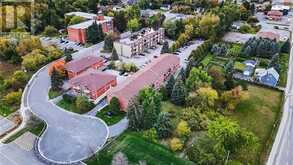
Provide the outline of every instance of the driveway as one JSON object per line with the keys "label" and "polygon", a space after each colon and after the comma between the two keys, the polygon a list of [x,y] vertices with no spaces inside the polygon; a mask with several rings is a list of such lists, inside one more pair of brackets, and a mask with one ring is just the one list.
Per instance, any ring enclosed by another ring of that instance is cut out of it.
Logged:
{"label": "driveway", "polygon": [[50,85],[50,78],[48,74],[48,68],[46,67],[38,72],[28,88],[27,98],[26,100],[29,108],[32,112],[47,123],[47,128],[40,138],[38,145],[40,153],[43,157],[51,161],[60,163],[77,162],[86,158],[87,158],[99,150],[105,143],[108,137],[109,133],[108,127],[106,125],[102,120],[93,117],[75,114],[64,110],[58,107],[49,101],[48,92]]}

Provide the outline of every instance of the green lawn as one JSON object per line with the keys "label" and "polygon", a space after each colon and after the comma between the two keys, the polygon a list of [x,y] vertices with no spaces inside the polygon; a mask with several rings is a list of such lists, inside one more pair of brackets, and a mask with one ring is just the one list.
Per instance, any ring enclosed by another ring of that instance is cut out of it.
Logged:
{"label": "green lawn", "polygon": [[6,140],[4,143],[9,143],[13,141],[22,135],[26,132],[28,132],[28,131],[32,133],[37,136],[41,136],[40,135],[45,126],[45,123],[43,122],[38,122],[40,123],[30,125],[24,128]]}
{"label": "green lawn", "polygon": [[192,162],[182,159],[178,157],[171,151],[165,147],[159,144],[154,143],[147,140],[135,133],[126,132],[108,146],[103,150],[99,152],[98,160],[92,158],[85,163],[91,165],[110,165],[114,154],[118,152],[124,153],[127,157],[130,164],[137,164],[141,160],[145,160],[147,165],[172,165],[170,164],[178,165],[193,164]]}
{"label": "green lawn", "polygon": [[56,104],[59,106],[64,109],[69,111],[72,112],[80,114],[84,113],[85,112],[81,112],[81,110],[77,108],[74,102],[70,102],[66,101],[63,99],[61,100]]}
{"label": "green lawn", "polygon": [[264,164],[266,155],[270,148],[271,138],[274,128],[274,123],[278,120],[282,102],[282,93],[275,90],[265,88],[257,86],[250,85],[248,91],[249,95],[249,99],[239,104],[236,108],[235,112],[232,112],[230,118],[234,119],[244,128],[248,130],[253,132],[258,137],[260,141],[260,145],[258,149],[257,153],[250,151],[243,153],[242,157],[247,160],[251,160],[250,164]]}
{"label": "green lawn", "polygon": [[[4,117],[6,117],[12,113],[16,111],[15,110],[7,106],[3,105],[0,105],[0,115]],[[0,103],[1,104],[1,101]]]}
{"label": "green lawn", "polygon": [[289,62],[289,55],[285,53],[281,53],[283,54],[280,54],[280,59],[279,57],[280,65],[280,77],[279,84],[277,85],[284,87],[286,86],[287,80],[287,73]]}
{"label": "green lawn", "polygon": [[49,95],[49,99],[52,99],[57,97],[61,95],[61,92],[52,90],[53,89],[50,89],[48,95]]}
{"label": "green lawn", "polygon": [[97,112],[96,116],[102,119],[107,125],[111,125],[115,124],[125,117],[125,113],[123,112],[121,112],[117,114],[113,114],[112,116],[108,116],[107,113],[107,112],[111,111],[109,110],[109,106],[106,106],[106,107],[101,110],[102,111]]}

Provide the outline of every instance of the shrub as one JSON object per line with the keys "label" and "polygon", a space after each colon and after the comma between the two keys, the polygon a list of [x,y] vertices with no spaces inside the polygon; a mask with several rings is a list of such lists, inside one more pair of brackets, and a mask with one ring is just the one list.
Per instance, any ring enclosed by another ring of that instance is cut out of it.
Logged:
{"label": "shrub", "polygon": [[49,25],[45,27],[43,34],[46,36],[53,37],[58,35],[58,30],[54,27]]}
{"label": "shrub", "polygon": [[181,120],[178,124],[176,129],[176,133],[180,136],[182,136],[180,137],[184,136],[186,137],[190,135],[191,131],[189,126],[187,122],[183,120]]}
{"label": "shrub", "polygon": [[72,103],[76,101],[76,97],[68,94],[65,94],[62,96],[64,101]]}
{"label": "shrub", "polygon": [[21,102],[22,90],[17,90],[19,91],[13,92],[8,93],[5,97],[4,95],[3,101],[9,105],[13,106],[12,105],[18,106],[20,103]]}
{"label": "shrub", "polygon": [[183,147],[183,145],[180,139],[175,137],[176,138],[171,139],[169,145],[171,150],[174,151],[178,151],[182,149]]}

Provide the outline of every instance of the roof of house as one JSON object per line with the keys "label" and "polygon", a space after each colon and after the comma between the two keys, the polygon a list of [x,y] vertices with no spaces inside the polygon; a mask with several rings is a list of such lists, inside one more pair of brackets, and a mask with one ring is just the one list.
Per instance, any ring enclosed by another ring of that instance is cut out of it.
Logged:
{"label": "roof of house", "polygon": [[69,79],[69,83],[73,86],[79,87],[83,89],[87,89],[91,91],[96,91],[98,90],[111,81],[116,79],[116,76],[109,74],[97,71],[93,72],[88,72],[78,76],[70,80]]}
{"label": "roof of house", "polygon": [[162,54],[156,59],[145,67],[144,69],[140,70],[134,74],[122,84],[114,88],[111,92],[113,96],[120,96],[124,98],[122,99],[125,99],[127,103],[136,95],[137,95],[139,91],[145,87],[150,86],[158,79],[161,73],[167,73],[171,66],[178,65],[180,65],[180,58],[172,54]]}
{"label": "roof of house", "polygon": [[256,61],[252,60],[247,60],[243,62],[245,65],[255,66],[256,65]]}
{"label": "roof of house", "polygon": [[272,40],[279,40],[280,36],[279,34],[273,32],[267,31],[260,31],[262,32],[258,32],[257,35],[258,37],[265,38]]}
{"label": "roof of house", "polygon": [[92,13],[80,12],[72,12],[64,14],[67,16],[77,16],[82,17],[88,19],[95,19],[93,18],[97,16],[97,15]]}
{"label": "roof of house", "polygon": [[65,65],[65,69],[68,71],[75,72],[79,72],[99,62],[103,62],[105,60],[101,57],[93,56],[86,56],[88,57],[84,57],[76,60],[71,61],[66,64]]}
{"label": "roof of house", "polygon": [[102,23],[111,21],[113,19],[110,17],[106,17],[105,15],[104,20],[91,20],[93,19],[85,21],[80,23],[68,26],[68,28],[75,29],[86,29],[90,26],[96,21],[97,24],[102,24]]}
{"label": "roof of house", "polygon": [[263,70],[259,71],[258,75],[259,77],[260,82],[262,82],[262,83],[267,85],[274,86],[277,84],[279,77],[279,75],[277,71],[272,67],[273,68],[266,69],[268,70]]}
{"label": "roof of house", "polygon": [[277,10],[272,10],[268,12],[267,15],[278,16],[283,16],[283,13]]}

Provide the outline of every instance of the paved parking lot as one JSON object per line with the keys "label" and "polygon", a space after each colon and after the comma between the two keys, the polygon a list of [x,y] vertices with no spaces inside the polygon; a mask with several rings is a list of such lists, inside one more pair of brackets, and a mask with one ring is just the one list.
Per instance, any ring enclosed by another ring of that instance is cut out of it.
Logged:
{"label": "paved parking lot", "polygon": [[239,43],[243,44],[251,38],[257,36],[254,34],[243,34],[239,32],[229,32],[225,34],[223,38],[224,41],[232,43]]}
{"label": "paved parking lot", "polygon": [[45,165],[37,159],[34,154],[33,149],[33,144],[36,137],[36,136],[28,132],[27,132],[13,142],[8,144],[1,144],[0,142],[0,165]]}
{"label": "paved parking lot", "polygon": [[15,127],[16,125],[15,123],[7,119],[0,116],[0,136],[4,134],[8,131]]}
{"label": "paved parking lot", "polygon": [[83,49],[83,46],[79,45],[78,44],[78,43],[70,41],[65,39],[63,39],[62,43],[60,39],[61,38],[52,38],[46,37],[42,37],[40,38],[43,45],[55,45],[61,49],[64,50],[65,48],[69,49],[72,48],[72,49],[77,51]]}

